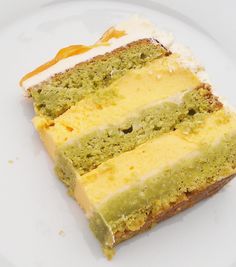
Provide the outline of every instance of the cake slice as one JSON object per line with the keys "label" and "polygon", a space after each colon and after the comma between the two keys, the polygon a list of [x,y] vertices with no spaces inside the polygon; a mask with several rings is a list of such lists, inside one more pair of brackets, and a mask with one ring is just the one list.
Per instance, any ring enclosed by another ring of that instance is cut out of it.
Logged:
{"label": "cake slice", "polygon": [[148,141],[131,151],[126,152],[103,163],[95,169],[82,176],[76,175],[75,197],[88,216],[92,230],[105,248],[109,248],[151,226],[155,223],[189,206],[215,192],[228,182],[236,171],[236,115],[226,110],[222,109],[208,116],[203,124],[194,128],[191,133],[186,134],[184,129],[179,129]]}
{"label": "cake slice", "polygon": [[189,70],[182,67],[176,61],[176,55],[172,55],[168,57],[154,61],[146,66],[136,70],[129,71],[120,78],[105,89],[99,94],[95,94],[80,101],[63,114],[53,120],[38,116],[34,118],[34,123],[40,134],[50,154],[56,162],[56,171],[60,178],[73,190],[73,173],[75,169],[82,175],[87,172],[95,168],[104,161],[122,153],[133,149],[144,142],[165,132],[172,131],[177,128],[184,122],[194,123],[196,121],[200,122],[206,115],[221,108],[221,104],[216,97],[214,97],[209,86],[201,83],[197,77]]}
{"label": "cake slice", "polygon": [[21,79],[21,84],[33,101],[36,115],[32,121],[54,162],[57,175],[68,187],[70,193],[84,210],[89,220],[92,231],[101,243],[108,256],[115,245],[150,227],[155,223],[171,216],[216,192],[233,177],[236,172],[236,115],[214,95],[204,70],[182,46],[173,41],[172,36],[157,29],[148,21],[136,17],[110,28],[93,46],[75,45],[64,48],[58,52],[55,58],[26,75]]}

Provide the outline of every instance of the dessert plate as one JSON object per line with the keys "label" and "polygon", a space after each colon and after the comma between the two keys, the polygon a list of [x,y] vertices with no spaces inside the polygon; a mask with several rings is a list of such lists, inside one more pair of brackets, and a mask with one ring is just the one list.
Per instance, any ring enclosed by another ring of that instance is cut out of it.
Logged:
{"label": "dessert plate", "polygon": [[236,221],[235,207],[236,199],[236,180],[233,181],[218,194],[190,209],[160,224],[151,230],[132,239],[118,246],[117,253],[110,264],[103,255],[98,243],[89,230],[86,219],[77,204],[66,193],[66,189],[53,173],[53,165],[46,153],[31,123],[33,115],[32,105],[28,99],[24,98],[18,82],[22,75],[51,58],[63,46],[81,43],[93,43],[109,26],[134,14],[139,14],[153,21],[159,28],[173,32],[177,40],[189,46],[206,68],[218,94],[227,98],[232,105],[236,106],[236,92],[233,87],[235,83],[236,65],[214,39],[189,19],[177,16],[167,9],[159,9],[155,4],[146,2],[145,5],[114,1],[74,1],[47,5],[30,15],[0,30],[0,70],[1,74],[0,105],[1,119],[0,186],[0,267],[42,267],[111,266],[157,266],[226,267],[236,266],[236,255],[235,251],[236,233],[235,227]]}

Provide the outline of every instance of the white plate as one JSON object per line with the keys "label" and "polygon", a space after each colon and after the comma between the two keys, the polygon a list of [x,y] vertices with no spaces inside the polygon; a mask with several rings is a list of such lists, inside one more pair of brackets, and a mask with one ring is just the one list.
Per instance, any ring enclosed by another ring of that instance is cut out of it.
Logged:
{"label": "white plate", "polygon": [[205,65],[218,91],[225,96],[236,107],[235,75],[236,71],[236,66],[217,43],[195,25],[175,17],[168,9],[159,11],[154,4],[143,6],[116,2],[90,1],[88,2],[70,2],[46,6],[34,14],[18,21],[0,32],[0,71],[1,75],[0,104],[1,137],[0,168],[0,267],[43,267],[112,266],[152,266],[231,267],[236,266],[236,255],[235,251],[236,235],[236,217],[235,213],[236,193],[236,180],[232,182],[218,194],[191,209],[172,218],[153,229],[120,245],[117,249],[117,254],[111,264],[103,256],[98,243],[89,230],[85,217],[80,209],[72,199],[67,196],[65,187],[58,181],[53,172],[53,165],[46,153],[31,123],[33,115],[31,102],[24,98],[18,85],[19,77],[53,56],[58,49],[66,45],[77,43],[90,43],[95,41],[105,29],[120,20],[127,18],[130,14],[137,13],[147,17],[162,28],[171,31],[176,35],[178,40],[191,47],[195,54]]}

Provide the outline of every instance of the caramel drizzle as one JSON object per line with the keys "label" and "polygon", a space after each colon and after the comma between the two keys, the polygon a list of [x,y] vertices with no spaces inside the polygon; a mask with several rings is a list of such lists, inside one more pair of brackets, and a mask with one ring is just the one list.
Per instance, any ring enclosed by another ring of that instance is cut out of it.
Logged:
{"label": "caramel drizzle", "polygon": [[31,72],[30,72],[23,77],[20,81],[20,83],[21,87],[23,83],[28,79],[49,68],[54,65],[61,60],[76,55],[82,54],[94,48],[102,46],[109,46],[109,45],[108,41],[113,38],[117,39],[125,35],[126,35],[125,31],[121,31],[117,30],[113,27],[112,27],[106,31],[102,36],[95,44],[90,46],[82,45],[72,45],[61,49],[56,55],[53,59],[40,66]]}

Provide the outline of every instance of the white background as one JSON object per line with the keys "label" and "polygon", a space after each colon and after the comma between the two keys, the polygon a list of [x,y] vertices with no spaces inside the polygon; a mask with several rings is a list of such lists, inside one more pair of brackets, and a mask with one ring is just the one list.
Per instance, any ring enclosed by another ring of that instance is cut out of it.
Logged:
{"label": "white background", "polygon": [[[118,252],[112,263],[106,261],[102,255],[99,245],[89,230],[85,217],[74,201],[66,195],[66,189],[54,176],[52,164],[31,124],[33,113],[31,104],[24,99],[18,85],[19,78],[26,72],[49,58],[58,48],[85,38],[91,42],[115,19],[115,15],[99,12],[101,20],[97,24],[97,17],[87,28],[83,24],[78,26],[73,20],[60,20],[64,16],[71,15],[77,21],[73,14],[81,12],[66,5],[55,5],[61,1],[39,0],[0,0],[0,69],[1,77],[0,100],[0,245],[0,267],[103,267],[107,266],[118,267],[142,267],[146,265],[156,267],[236,267],[236,227],[235,205],[236,201],[236,179],[217,195],[182,214],[178,215],[146,233],[124,243],[118,248]],[[236,105],[235,75],[236,43],[236,30],[235,1],[214,1],[166,0],[157,2],[155,6],[159,13],[146,11],[149,17],[169,28],[202,59],[220,92],[227,97],[231,104]],[[97,13],[85,12],[82,18],[89,23]],[[142,1],[128,1],[140,3],[152,9],[153,1]],[[47,22],[54,19],[62,24],[58,28]],[[1,35],[1,28],[11,24],[11,26]],[[95,29],[94,33],[89,32],[90,27]],[[14,164],[9,164],[7,160],[13,160]],[[26,18],[31,14],[35,14],[30,19]],[[66,235],[59,234],[62,229]],[[94,11],[102,7],[94,7]]]}
{"label": "white background", "polygon": [[[132,3],[133,2],[149,3],[154,2],[159,4],[160,8],[166,6],[176,12],[190,18],[208,32],[215,39],[226,47],[231,55],[236,59],[236,0],[138,0],[140,1],[127,0],[126,2]],[[67,0],[0,0],[0,27],[5,25],[7,23],[11,23],[19,17],[26,15],[39,7],[42,7],[49,4],[54,4],[58,2],[67,2]]]}

